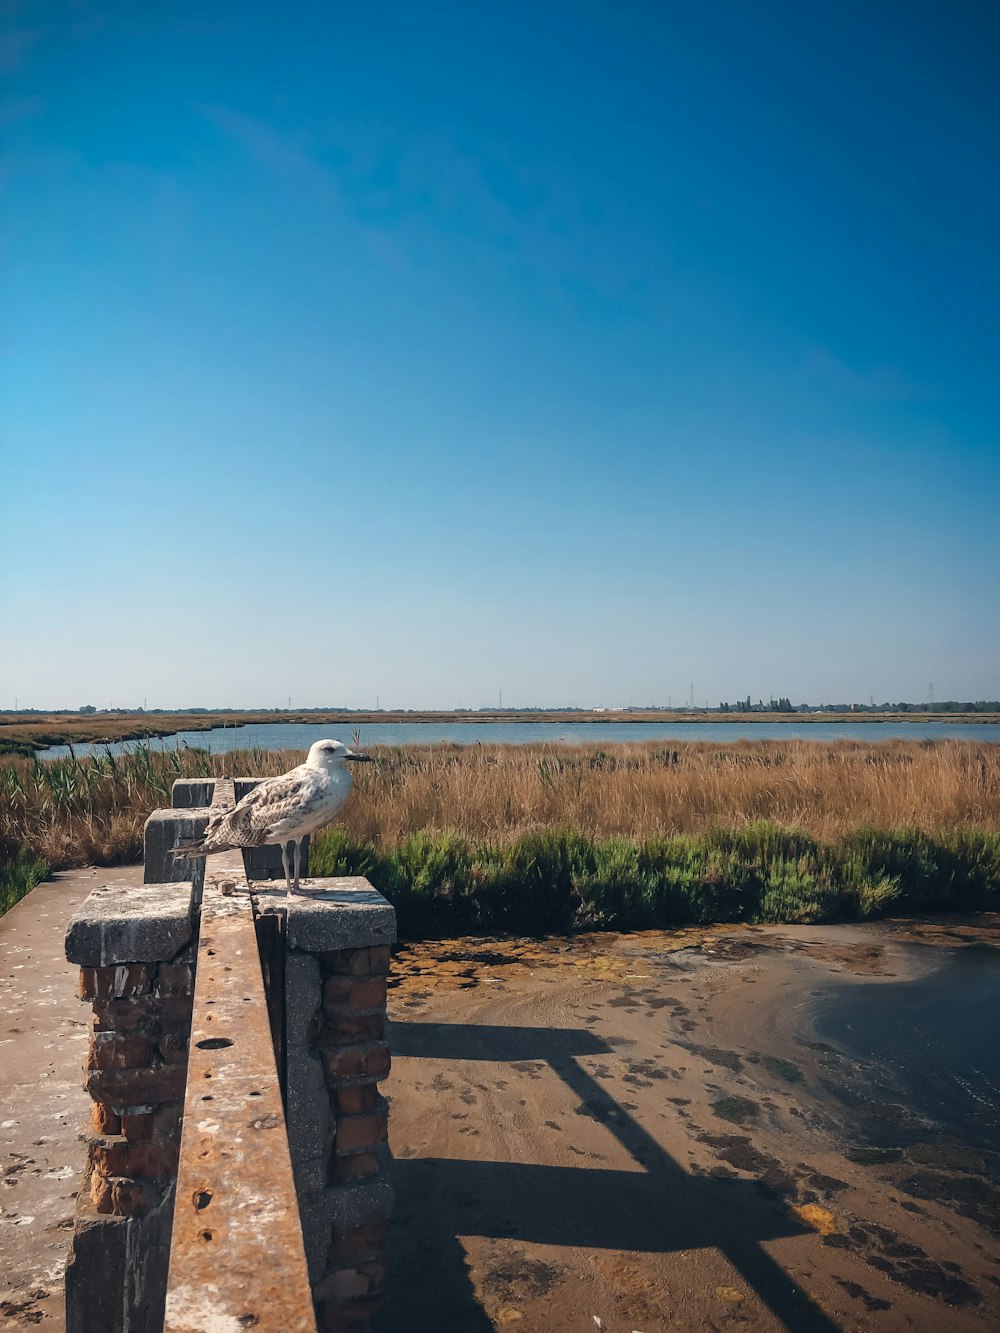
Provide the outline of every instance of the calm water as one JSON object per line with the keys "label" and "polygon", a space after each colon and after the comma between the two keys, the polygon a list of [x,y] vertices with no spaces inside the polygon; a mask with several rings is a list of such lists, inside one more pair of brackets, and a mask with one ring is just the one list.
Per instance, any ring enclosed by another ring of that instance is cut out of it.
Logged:
{"label": "calm water", "polygon": [[[928,1138],[925,1122],[967,1146],[996,1151],[1000,1146],[1000,1046],[995,1025],[1000,1008],[1000,949],[983,946],[945,952],[941,965],[912,981],[844,985],[822,1005],[815,1024],[818,1035],[867,1065],[862,1084],[841,1083],[838,1094],[856,1108],[867,1141],[884,1146],[901,1146]],[[897,1117],[892,1110],[901,1106],[907,1114]],[[926,963],[927,949],[920,949],[921,962]]]}
{"label": "calm water", "polygon": [[[463,744],[552,742],[609,744],[642,740],[672,741],[803,740],[826,741],[846,739],[869,741],[892,739],[987,741],[1000,743],[1000,725],[931,723],[797,723],[748,724],[715,722],[693,723],[632,723],[610,722],[582,723],[468,723],[380,723],[361,726],[362,746],[449,742]],[[331,730],[341,732],[337,739],[351,742],[351,724],[277,724],[230,727],[201,732],[185,731],[150,743],[154,749],[187,745],[222,753],[237,749],[307,749],[314,741],[331,736]],[[78,756],[107,751],[107,745],[79,745],[73,748]],[[44,758],[65,757],[69,748],[60,746],[41,752]],[[134,741],[109,746],[115,754],[134,747]]]}

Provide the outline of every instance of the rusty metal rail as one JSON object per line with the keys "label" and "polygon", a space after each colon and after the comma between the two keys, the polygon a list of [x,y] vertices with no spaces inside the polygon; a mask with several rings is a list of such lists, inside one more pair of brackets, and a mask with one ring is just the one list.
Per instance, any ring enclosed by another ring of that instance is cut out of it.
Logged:
{"label": "rusty metal rail", "polygon": [[[258,1333],[315,1333],[316,1326],[261,970],[252,904],[239,851],[207,858],[182,1135],[167,1289],[164,1333],[204,1333],[211,1329],[253,1328]],[[215,791],[215,804],[232,803],[232,783],[218,782]]]}

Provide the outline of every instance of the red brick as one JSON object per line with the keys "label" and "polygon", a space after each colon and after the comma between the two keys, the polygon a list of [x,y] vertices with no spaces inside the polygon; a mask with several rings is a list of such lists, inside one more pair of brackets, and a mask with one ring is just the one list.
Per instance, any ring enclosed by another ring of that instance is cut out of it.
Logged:
{"label": "red brick", "polygon": [[320,1034],[320,1044],[326,1046],[351,1044],[376,1041],[383,1038],[385,1019],[384,1011],[368,1014],[358,1014],[342,1011],[329,1014]]}
{"label": "red brick", "polygon": [[154,1111],[122,1115],[121,1120],[121,1132],[129,1141],[139,1142],[151,1139],[157,1142],[178,1144],[181,1135],[183,1103],[180,1099],[157,1106]]}
{"label": "red brick", "polygon": [[194,968],[191,960],[177,963],[161,963],[158,969],[156,987],[157,994],[163,996],[192,995],[194,987]]}
{"label": "red brick", "polygon": [[191,1023],[192,1001],[191,997],[175,996],[155,997],[148,995],[118,1000],[95,1000],[92,1019],[95,1030],[117,1031],[125,1033],[142,1032],[151,1035],[170,1029],[188,1032]]}
{"label": "red brick", "polygon": [[136,1069],[147,1067],[151,1056],[151,1042],[147,1037],[109,1032],[96,1033],[91,1039],[84,1066],[88,1070]]}
{"label": "red brick", "polygon": [[386,976],[389,972],[391,961],[391,951],[389,945],[372,947],[369,951],[369,971],[372,976]]}
{"label": "red brick", "polygon": [[379,976],[388,974],[390,959],[390,946],[375,946],[370,948],[348,949],[327,952],[320,955],[326,971],[337,976],[349,975],[356,977]]}
{"label": "red brick", "polygon": [[327,1261],[330,1268],[349,1260],[358,1261],[366,1257],[373,1257],[383,1251],[388,1241],[389,1224],[387,1220],[368,1223],[344,1232],[335,1232],[328,1252]]}
{"label": "red brick", "polygon": [[112,1181],[113,1212],[117,1215],[124,1216],[136,1215],[147,1211],[150,1200],[146,1187],[135,1181],[121,1179]]}
{"label": "red brick", "polygon": [[112,1182],[96,1173],[92,1173],[90,1181],[90,1194],[91,1202],[96,1212],[100,1214],[111,1214],[113,1210],[113,1201]]}
{"label": "red brick", "polygon": [[120,1122],[121,1127],[120,1132],[130,1141],[134,1142],[147,1140],[153,1137],[158,1113],[148,1112],[137,1114],[127,1114],[122,1116]]}
{"label": "red brick", "polygon": [[377,1109],[382,1099],[375,1083],[364,1084],[339,1088],[331,1095],[337,1117],[366,1113]]}
{"label": "red brick", "polygon": [[95,1173],[91,1177],[90,1191],[91,1201],[97,1213],[124,1216],[136,1215],[146,1211],[152,1201],[152,1196],[143,1185],[130,1180],[115,1178],[110,1180]]}
{"label": "red brick", "polygon": [[161,1143],[148,1140],[140,1141],[130,1141],[121,1136],[97,1138],[91,1142],[89,1149],[90,1160],[95,1171],[104,1177],[141,1178],[176,1178],[179,1147],[177,1143]]}
{"label": "red brick", "polygon": [[180,1100],[163,1104],[153,1113],[154,1126],[153,1139],[160,1140],[180,1141],[183,1116],[183,1101]]}
{"label": "red brick", "polygon": [[352,1007],[362,1010],[384,1010],[386,1006],[387,981],[385,976],[380,975],[362,979],[357,979],[353,982],[350,1002]]}
{"label": "red brick", "polygon": [[384,1010],[386,1002],[386,980],[382,977],[366,977],[332,976],[327,979],[324,985],[324,1005],[330,1011],[338,1013],[343,1009],[366,1012]]}
{"label": "red brick", "polygon": [[378,1143],[387,1141],[388,1135],[387,1125],[388,1119],[387,1110],[376,1114],[344,1117],[337,1122],[336,1131],[336,1151],[338,1155],[345,1155],[365,1149],[370,1149]]}
{"label": "red brick", "polygon": [[92,1097],[116,1108],[159,1104],[183,1097],[187,1073],[183,1066],[171,1065],[155,1069],[126,1069],[94,1070],[87,1075],[86,1086]]}
{"label": "red brick", "polygon": [[172,1064],[186,1064],[188,1057],[188,1038],[187,1034],[171,1033],[164,1033],[157,1039],[157,1048],[165,1063]]}
{"label": "red brick", "polygon": [[354,1180],[368,1178],[378,1174],[380,1167],[378,1156],[373,1152],[360,1152],[352,1155],[334,1158],[331,1174],[334,1184]]}
{"label": "red brick", "polygon": [[387,1043],[382,1042],[329,1049],[324,1052],[323,1061],[327,1077],[333,1080],[363,1079],[380,1080],[388,1075],[390,1067],[390,1055]]}
{"label": "red brick", "polygon": [[91,1102],[91,1123],[94,1132],[98,1134],[117,1134],[121,1132],[122,1124],[121,1119],[113,1112],[109,1106],[99,1102]]}
{"label": "red brick", "polygon": [[328,976],[323,985],[323,996],[324,1004],[328,1007],[337,1007],[351,1004],[353,987],[356,983],[356,979],[346,975]]}
{"label": "red brick", "polygon": [[152,979],[151,968],[145,964],[129,964],[127,965],[80,969],[79,993],[81,998],[104,1000],[148,994]]}

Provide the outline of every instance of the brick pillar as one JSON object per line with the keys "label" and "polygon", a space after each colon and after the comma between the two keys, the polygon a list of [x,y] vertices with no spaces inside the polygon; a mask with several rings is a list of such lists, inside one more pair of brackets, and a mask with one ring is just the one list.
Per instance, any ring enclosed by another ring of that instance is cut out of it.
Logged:
{"label": "brick pillar", "polygon": [[388,1107],[377,1086],[389,1073],[390,1057],[385,1033],[386,979],[395,932],[395,909],[362,878],[313,879],[309,897],[286,898],[255,886],[262,911],[286,911],[285,1032],[288,1092],[287,1121],[294,1173],[319,1328],[330,1333],[365,1328],[381,1307],[385,1270],[385,1246],[393,1199],[387,1133]]}
{"label": "brick pillar", "polygon": [[[379,1092],[378,1083],[390,1073],[390,1051],[385,1037],[386,981],[390,958],[389,946],[335,950],[319,956],[324,998],[317,1036],[334,1125],[327,1163],[328,1185],[350,1204],[352,1186],[388,1175],[388,1104]],[[345,1210],[331,1217],[331,1234],[322,1277],[314,1286],[319,1328],[332,1331],[364,1326],[381,1307],[386,1268],[384,1254],[387,1241],[389,1205],[377,1210],[368,1209],[367,1220],[359,1221]]]}
{"label": "brick pillar", "polygon": [[91,1005],[93,1030],[85,1063],[85,1084],[92,1098],[85,1176],[78,1194],[72,1251],[66,1276],[67,1333],[129,1333],[159,1329],[162,1321],[193,994],[193,940],[192,884],[110,885],[93,891],[72,920],[66,938],[66,958],[80,965],[80,996]]}

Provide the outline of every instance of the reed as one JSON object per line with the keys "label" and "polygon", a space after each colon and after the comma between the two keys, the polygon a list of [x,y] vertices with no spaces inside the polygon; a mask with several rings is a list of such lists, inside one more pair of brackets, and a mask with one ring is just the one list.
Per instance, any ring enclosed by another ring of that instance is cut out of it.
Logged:
{"label": "reed", "polygon": [[[729,744],[641,742],[618,745],[422,746],[374,749],[375,763],[356,772],[357,788],[337,824],[314,840],[311,870],[317,874],[365,874],[396,903],[402,932],[411,936],[469,930],[537,930],[611,926],[624,929],[689,921],[765,920],[806,921],[875,915],[890,910],[978,909],[1000,903],[1000,746],[959,742],[741,741]],[[52,869],[140,860],[143,822],[150,811],[168,802],[175,778],[282,773],[302,759],[301,751],[247,751],[216,755],[188,747],[160,752],[141,745],[128,755],[46,761],[10,756],[0,759],[0,911]]]}
{"label": "reed", "polygon": [[[375,747],[376,762],[355,771],[356,789],[337,823],[358,843],[391,848],[417,832],[452,833],[478,843],[510,843],[542,829],[573,828],[589,837],[637,840],[742,827],[762,820],[830,842],[863,827],[916,829],[928,835],[1000,831],[1000,746],[960,742],[743,741],[731,743],[627,743],[608,749],[592,745],[454,746]],[[143,822],[151,810],[168,803],[171,784],[179,776],[277,774],[301,761],[302,752],[258,750],[213,755],[197,749],[153,751],[143,745],[126,755],[48,761],[0,757],[0,851],[24,850],[53,868],[140,860]]]}
{"label": "reed", "polygon": [[642,838],[673,832],[696,832],[762,820],[803,829],[826,840],[863,825],[918,828],[928,833],[959,829],[1000,830],[1000,746],[954,742],[882,742],[743,741],[731,743],[630,743],[612,747],[551,745],[462,747],[450,745],[376,750],[379,762],[358,775],[358,792],[345,809],[342,825],[361,840],[390,845],[418,830],[452,830],[478,840],[510,840],[542,827],[571,826],[592,836]]}

